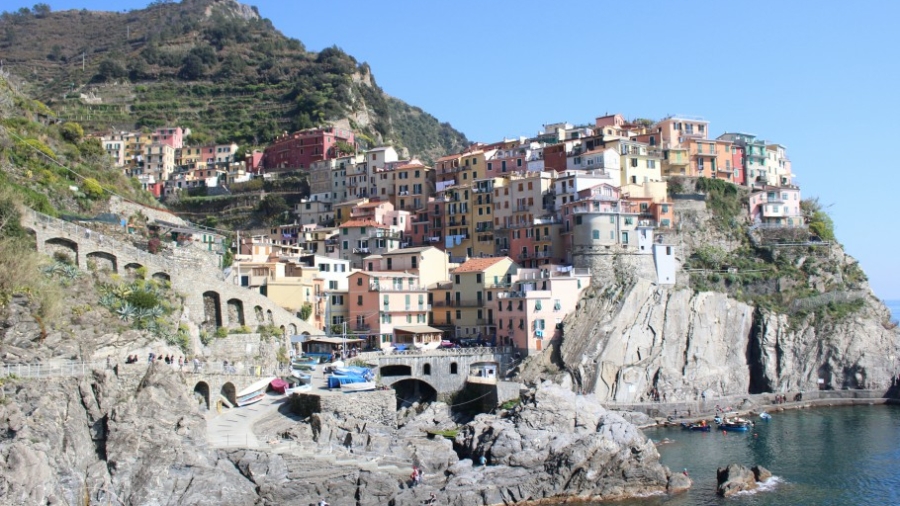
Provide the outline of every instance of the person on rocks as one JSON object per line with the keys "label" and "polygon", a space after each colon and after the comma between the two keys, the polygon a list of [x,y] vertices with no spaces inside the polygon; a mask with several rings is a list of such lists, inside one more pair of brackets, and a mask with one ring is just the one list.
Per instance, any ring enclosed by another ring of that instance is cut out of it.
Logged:
{"label": "person on rocks", "polygon": [[318,502],[317,506],[330,506],[330,504],[328,503],[323,499]]}
{"label": "person on rocks", "polygon": [[148,363],[152,364],[154,362],[155,354],[152,352],[151,351],[148,355]]}
{"label": "person on rocks", "polygon": [[223,360],[223,369],[227,374],[228,370],[228,362],[227,360]]}
{"label": "person on rocks", "polygon": [[194,368],[194,372],[197,373],[201,372],[200,371],[200,363],[199,358],[195,357],[193,361]]}
{"label": "person on rocks", "polygon": [[421,484],[423,480],[424,474],[421,468],[420,467],[417,471],[416,478],[416,486],[422,485]]}

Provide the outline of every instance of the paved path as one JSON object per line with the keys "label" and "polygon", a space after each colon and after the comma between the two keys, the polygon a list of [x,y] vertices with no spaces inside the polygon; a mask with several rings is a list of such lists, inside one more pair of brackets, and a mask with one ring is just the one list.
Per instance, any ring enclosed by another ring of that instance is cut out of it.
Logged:
{"label": "paved path", "polygon": [[277,412],[278,408],[288,399],[285,395],[268,393],[261,401],[244,407],[230,408],[224,408],[223,414],[207,419],[207,439],[210,446],[221,448],[231,447],[252,448],[261,448],[266,445],[266,441],[259,441],[253,431],[253,425],[260,419]]}

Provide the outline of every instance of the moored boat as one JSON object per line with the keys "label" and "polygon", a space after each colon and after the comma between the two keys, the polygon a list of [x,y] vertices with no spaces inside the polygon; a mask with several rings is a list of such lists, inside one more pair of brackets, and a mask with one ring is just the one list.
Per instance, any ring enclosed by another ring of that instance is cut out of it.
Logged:
{"label": "moored boat", "polygon": [[372,381],[368,381],[366,382],[342,383],[341,382],[340,387],[341,391],[345,393],[349,393],[367,391],[374,391],[376,388],[376,383]]}
{"label": "moored boat", "polygon": [[761,419],[766,420],[771,420],[772,416],[768,413],[764,411],[765,412],[760,413],[759,416]]}
{"label": "moored boat", "polygon": [[242,407],[259,401],[265,397],[268,388],[271,381],[275,379],[274,377],[267,377],[269,378],[260,379],[236,394],[236,405]]}
{"label": "moored boat", "polygon": [[711,429],[711,425],[704,421],[696,423],[691,423],[683,422],[681,425],[683,429],[688,430],[694,431],[709,432]]}
{"label": "moored boat", "polygon": [[718,428],[725,431],[729,431],[740,432],[749,431],[753,424],[751,421],[738,417],[730,418],[732,417],[724,417],[718,424]]}

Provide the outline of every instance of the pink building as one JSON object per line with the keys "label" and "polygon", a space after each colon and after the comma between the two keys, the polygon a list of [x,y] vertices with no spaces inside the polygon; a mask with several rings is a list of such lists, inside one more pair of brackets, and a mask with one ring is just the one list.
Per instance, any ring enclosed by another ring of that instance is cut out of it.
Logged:
{"label": "pink building", "polygon": [[563,318],[574,310],[583,292],[590,284],[590,271],[586,269],[575,269],[571,267],[548,266],[540,269],[520,269],[514,277],[510,286],[495,288],[498,343],[511,345],[530,353],[546,349],[552,341],[561,339]]}
{"label": "pink building", "polygon": [[800,207],[801,197],[799,187],[790,185],[784,186],[763,186],[754,189],[749,197],[749,209],[750,217],[753,222],[771,226],[796,227],[804,225],[804,221]]}
{"label": "pink building", "polygon": [[431,308],[428,299],[428,289],[421,285],[417,275],[403,272],[368,271],[359,271],[349,275],[349,326],[359,337],[367,339],[369,345],[378,348],[391,348],[394,331],[398,328],[421,326],[427,325]]}
{"label": "pink building", "polygon": [[331,127],[303,130],[290,134],[285,133],[277,138],[265,149],[263,162],[264,168],[270,171],[302,169],[308,169],[313,162],[329,159],[338,158],[340,154],[353,154],[351,153],[338,153],[337,144],[343,142],[355,147],[355,138],[352,131]]}
{"label": "pink building", "polygon": [[263,158],[263,152],[255,150],[251,153],[247,153],[244,160],[245,170],[250,173],[257,174],[261,173],[263,170],[262,162]]}
{"label": "pink building", "polygon": [[155,143],[168,145],[174,149],[179,149],[183,148],[183,140],[185,136],[185,131],[180,127],[171,128],[166,127],[155,130],[152,135],[152,142]]}

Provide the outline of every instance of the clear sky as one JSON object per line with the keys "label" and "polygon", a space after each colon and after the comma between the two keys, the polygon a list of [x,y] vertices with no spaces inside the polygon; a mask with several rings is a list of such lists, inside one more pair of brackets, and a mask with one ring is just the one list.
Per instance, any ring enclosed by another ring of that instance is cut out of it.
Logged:
{"label": "clear sky", "polygon": [[[900,131],[900,57],[899,2],[862,0],[851,2],[824,1],[685,2],[533,1],[367,1],[321,2],[282,0],[251,1],[284,34],[301,40],[312,51],[335,45],[370,65],[378,83],[387,92],[425,110],[465,133],[472,140],[490,142],[506,137],[535,134],[545,122],[587,123],[602,114],[620,112],[627,118],[660,118],[670,114],[700,116],[710,121],[712,136],[727,131],[749,132],[786,146],[804,196],[818,196],[834,219],[838,238],[863,266],[878,297],[900,300],[900,269],[892,252],[900,252],[900,235],[890,217],[890,202],[900,197],[897,174]],[[119,10],[145,7],[147,0],[47,0],[53,9]],[[13,10],[36,3],[4,0],[1,9]]]}

